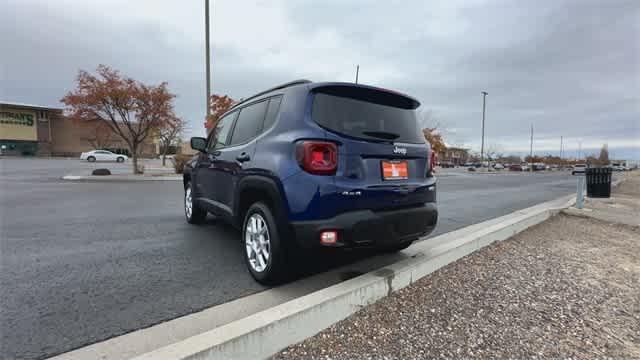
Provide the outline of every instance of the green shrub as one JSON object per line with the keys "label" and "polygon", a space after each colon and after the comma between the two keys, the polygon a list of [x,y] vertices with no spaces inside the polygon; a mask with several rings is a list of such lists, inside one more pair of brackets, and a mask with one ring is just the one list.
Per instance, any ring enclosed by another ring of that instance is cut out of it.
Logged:
{"label": "green shrub", "polygon": [[100,168],[92,171],[92,175],[97,176],[104,176],[111,175],[111,171],[105,168]]}

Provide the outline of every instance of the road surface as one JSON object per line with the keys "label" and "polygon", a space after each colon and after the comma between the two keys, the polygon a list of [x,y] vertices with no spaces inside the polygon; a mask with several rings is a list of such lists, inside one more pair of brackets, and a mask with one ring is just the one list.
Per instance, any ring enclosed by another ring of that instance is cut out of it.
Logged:
{"label": "road surface", "polygon": [[[43,358],[152,325],[266,289],[251,278],[244,265],[237,231],[210,218],[204,226],[188,225],[183,218],[181,182],[95,183],[62,181],[60,177],[71,172],[86,171],[88,164],[73,160],[54,160],[8,158],[0,160],[0,336],[0,359],[24,359]],[[566,173],[550,173],[486,175],[452,171],[438,181],[439,223],[435,234],[443,233],[565,195],[575,191],[575,179]],[[362,255],[347,254],[336,259],[325,256],[301,270],[300,281],[315,273],[332,269],[339,265],[361,259]],[[129,164],[107,164],[109,168],[124,172]]]}

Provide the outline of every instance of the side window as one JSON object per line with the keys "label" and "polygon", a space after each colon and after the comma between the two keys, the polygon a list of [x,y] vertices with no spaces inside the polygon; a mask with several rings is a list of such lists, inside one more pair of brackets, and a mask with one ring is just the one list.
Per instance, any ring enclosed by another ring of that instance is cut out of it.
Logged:
{"label": "side window", "polygon": [[230,145],[234,145],[244,143],[257,136],[258,132],[262,125],[267,107],[269,101],[261,101],[261,102],[250,105],[241,109],[231,139]]}
{"label": "side window", "polygon": [[274,123],[279,110],[280,104],[282,100],[282,96],[278,96],[270,99],[266,116],[261,131],[261,133],[269,129]]}
{"label": "side window", "polygon": [[233,124],[234,119],[237,117],[238,112],[234,112],[227,115],[220,119],[212,133],[207,149],[210,150],[218,149],[224,147],[228,145],[229,133]]}

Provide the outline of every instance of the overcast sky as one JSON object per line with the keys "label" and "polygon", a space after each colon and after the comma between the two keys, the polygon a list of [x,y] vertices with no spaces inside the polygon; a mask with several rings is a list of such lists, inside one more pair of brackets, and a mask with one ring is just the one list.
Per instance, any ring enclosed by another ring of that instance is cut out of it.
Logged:
{"label": "overcast sky", "polygon": [[[640,159],[640,1],[562,1],[351,1],[248,1],[212,0],[213,92],[243,98],[271,86],[298,78],[320,81],[353,81],[356,64],[360,64],[360,82],[398,90],[420,99],[423,111],[429,111],[444,126],[447,143],[479,149],[482,112],[482,90],[487,91],[486,143],[508,153],[529,151],[529,127],[533,123],[535,134],[534,151],[539,154],[560,152],[560,136],[564,136],[567,155],[575,155],[580,142],[586,152],[594,152],[606,141],[614,157]],[[176,112],[192,124],[188,135],[203,135],[205,92],[204,59],[204,1],[114,0],[105,1],[67,0],[4,0],[0,17],[0,99],[62,107],[58,100],[72,88],[78,69],[94,70],[99,63],[109,65],[132,77],[148,83],[167,81],[176,96]]]}

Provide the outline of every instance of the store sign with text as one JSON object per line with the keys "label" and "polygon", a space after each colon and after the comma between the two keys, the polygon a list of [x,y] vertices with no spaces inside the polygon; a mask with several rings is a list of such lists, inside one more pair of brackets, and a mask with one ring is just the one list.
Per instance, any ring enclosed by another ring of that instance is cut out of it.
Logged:
{"label": "store sign with text", "polygon": [[23,126],[34,126],[34,115],[27,113],[21,113],[6,111],[0,111],[0,124],[16,125]]}

